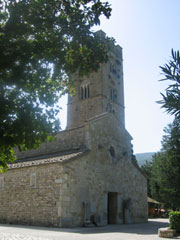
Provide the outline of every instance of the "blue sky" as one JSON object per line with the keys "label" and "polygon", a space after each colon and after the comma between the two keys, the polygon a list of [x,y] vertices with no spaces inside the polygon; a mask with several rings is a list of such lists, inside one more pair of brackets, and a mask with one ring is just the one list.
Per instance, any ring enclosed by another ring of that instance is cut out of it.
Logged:
{"label": "blue sky", "polygon": [[[171,49],[178,50],[180,49],[180,0],[108,0],[112,5],[112,15],[110,19],[101,18],[101,26],[94,30],[102,29],[110,37],[115,38],[116,42],[123,48],[124,70],[124,74],[126,118],[126,128],[133,137],[134,153],[159,151],[161,147],[161,141],[164,127],[174,119],[165,112],[156,102],[161,99],[160,92],[164,92],[165,88],[168,86],[168,82],[159,82],[158,80],[162,78],[159,66],[163,65],[169,60],[171,53]],[[63,111],[60,118],[63,128],[65,125],[66,117],[64,105],[65,101],[63,98],[62,103]]]}

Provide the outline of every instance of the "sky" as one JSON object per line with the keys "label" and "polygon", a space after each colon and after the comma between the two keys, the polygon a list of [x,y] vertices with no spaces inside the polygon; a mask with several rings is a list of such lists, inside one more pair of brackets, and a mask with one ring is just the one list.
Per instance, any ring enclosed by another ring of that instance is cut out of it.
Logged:
{"label": "sky", "polygon": [[[125,118],[126,128],[133,138],[132,145],[133,143],[134,153],[152,152],[156,152],[160,150],[162,137],[164,133],[162,129],[172,122],[173,117],[167,114],[156,101],[161,100],[161,95],[167,87],[169,83],[168,81],[158,81],[163,78],[159,66],[163,66],[170,59],[171,53],[171,49],[180,50],[180,0],[108,0],[112,8],[112,14],[109,20],[103,17],[101,19],[101,25],[93,30],[102,29],[109,37],[113,37],[116,41],[116,44],[120,45],[123,49],[124,84],[125,102]],[[66,122],[66,96],[61,101],[61,105],[63,110],[60,114],[60,120],[64,129]]]}

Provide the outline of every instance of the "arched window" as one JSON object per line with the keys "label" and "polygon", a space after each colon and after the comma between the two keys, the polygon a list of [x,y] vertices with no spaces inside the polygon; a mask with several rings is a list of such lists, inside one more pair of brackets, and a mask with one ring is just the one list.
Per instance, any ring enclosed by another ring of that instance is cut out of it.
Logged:
{"label": "arched window", "polygon": [[116,89],[112,89],[111,87],[110,92],[110,100],[116,102],[117,100],[117,90]]}
{"label": "arched window", "polygon": [[111,157],[115,157],[115,152],[114,147],[111,146],[109,149],[109,150]]}
{"label": "arched window", "polygon": [[116,101],[117,99],[117,90],[115,88],[113,91],[113,100]]}
{"label": "arched window", "polygon": [[89,85],[83,85],[85,86],[81,86],[80,89],[80,98],[82,99],[86,99],[90,97],[90,90]]}
{"label": "arched window", "polygon": [[115,75],[117,75],[117,70],[114,64],[111,63],[110,66],[110,72]]}
{"label": "arched window", "polygon": [[87,96],[87,87],[85,85],[84,90],[84,97],[86,100]]}

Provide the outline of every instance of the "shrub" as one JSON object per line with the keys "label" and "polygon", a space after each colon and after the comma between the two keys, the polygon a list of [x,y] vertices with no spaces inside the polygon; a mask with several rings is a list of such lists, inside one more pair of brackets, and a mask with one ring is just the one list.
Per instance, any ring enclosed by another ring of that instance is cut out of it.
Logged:
{"label": "shrub", "polygon": [[169,215],[170,228],[173,229],[174,229],[178,232],[180,232],[180,212],[170,212]]}

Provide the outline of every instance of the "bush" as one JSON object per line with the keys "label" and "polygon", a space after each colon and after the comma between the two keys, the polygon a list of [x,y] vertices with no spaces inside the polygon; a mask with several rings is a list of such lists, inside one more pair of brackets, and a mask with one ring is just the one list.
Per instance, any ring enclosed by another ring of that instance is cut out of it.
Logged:
{"label": "bush", "polygon": [[169,215],[170,228],[173,229],[174,229],[178,232],[180,232],[180,212],[170,212]]}

